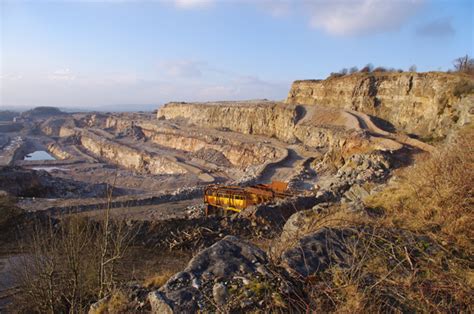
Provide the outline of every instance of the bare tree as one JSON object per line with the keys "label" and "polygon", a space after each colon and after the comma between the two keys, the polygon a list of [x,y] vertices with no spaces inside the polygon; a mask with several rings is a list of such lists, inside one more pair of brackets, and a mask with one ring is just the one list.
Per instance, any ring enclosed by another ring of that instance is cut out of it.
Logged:
{"label": "bare tree", "polygon": [[417,72],[417,66],[413,64],[413,65],[410,66],[408,70],[410,72]]}
{"label": "bare tree", "polygon": [[358,68],[355,66],[353,67],[351,67],[349,71],[350,75],[351,74],[358,72]]}
{"label": "bare tree", "polygon": [[106,294],[114,288],[115,281],[116,267],[117,262],[122,259],[132,240],[135,236],[137,231],[132,228],[128,228],[124,220],[113,220],[111,217],[111,207],[113,195],[113,191],[116,183],[117,174],[116,172],[112,185],[107,188],[107,206],[104,212],[104,216],[101,221],[101,236],[98,238],[99,242],[97,246],[100,250],[99,269],[99,298],[103,298]]}
{"label": "bare tree", "polygon": [[459,72],[474,73],[474,59],[469,57],[467,54],[465,56],[455,59],[453,63],[455,70]]}
{"label": "bare tree", "polygon": [[104,212],[104,216],[98,221],[85,218],[73,214],[60,216],[56,219],[50,218],[46,221],[38,218],[30,238],[22,245],[25,255],[17,265],[16,276],[22,291],[17,298],[15,306],[25,312],[44,312],[48,313],[67,312],[73,313],[86,311],[90,303],[106,296],[116,287],[116,279],[119,265],[138,230],[129,226],[122,220],[113,219],[110,212],[114,184],[107,188],[107,206]]}
{"label": "bare tree", "polygon": [[91,299],[97,295],[97,279],[95,267],[97,256],[96,252],[93,248],[93,239],[96,231],[94,227],[89,221],[76,217],[64,217],[61,222],[51,219],[47,222],[37,221],[29,241],[24,246],[25,253],[18,264],[15,273],[21,289],[15,304],[26,311],[46,312],[50,313],[63,312],[81,312]]}

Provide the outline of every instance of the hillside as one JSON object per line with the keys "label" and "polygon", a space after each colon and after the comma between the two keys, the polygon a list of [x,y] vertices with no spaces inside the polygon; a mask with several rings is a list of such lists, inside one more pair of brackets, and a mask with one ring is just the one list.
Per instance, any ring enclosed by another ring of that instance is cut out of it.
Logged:
{"label": "hillside", "polygon": [[[300,80],[293,83],[285,103],[292,104],[319,105],[332,108],[340,108],[359,111],[382,119],[391,123],[396,129],[422,137],[445,137],[452,127],[458,124],[462,124],[473,114],[472,99],[474,92],[474,79],[470,76],[458,73],[431,72],[421,73],[407,72],[403,73],[391,72],[374,72],[370,73],[357,73],[340,77],[331,77],[325,80]],[[468,99],[462,100],[469,95]]]}

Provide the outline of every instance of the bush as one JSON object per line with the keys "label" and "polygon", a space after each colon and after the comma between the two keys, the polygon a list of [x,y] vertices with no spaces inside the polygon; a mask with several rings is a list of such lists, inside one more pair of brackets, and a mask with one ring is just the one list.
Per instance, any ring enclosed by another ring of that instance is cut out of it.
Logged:
{"label": "bush", "polygon": [[344,76],[345,75],[337,72],[331,72],[329,78],[336,78]]}
{"label": "bush", "polygon": [[15,270],[16,281],[22,288],[16,296],[14,303],[15,308],[22,312],[55,313],[63,312],[78,313],[86,312],[91,302],[102,298],[115,289],[117,270],[133,235],[124,229],[125,223],[108,219],[99,222],[75,216],[69,216],[58,220],[38,221],[30,237],[23,245],[23,250],[28,253],[22,257]]}
{"label": "bush", "polygon": [[355,67],[351,67],[349,71],[350,74],[357,73],[358,72],[358,68],[354,66]]}
{"label": "bush", "polygon": [[373,68],[373,65],[369,63],[370,64],[368,64],[359,71],[362,73],[368,73],[372,72]]}
{"label": "bush", "polygon": [[372,71],[375,72],[387,72],[387,69],[383,67],[377,67]]}

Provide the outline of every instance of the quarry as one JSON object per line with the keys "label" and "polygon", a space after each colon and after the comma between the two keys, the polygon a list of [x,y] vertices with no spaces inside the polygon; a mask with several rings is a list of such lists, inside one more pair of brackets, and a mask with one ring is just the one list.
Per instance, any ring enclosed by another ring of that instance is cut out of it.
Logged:
{"label": "quarry", "polygon": [[[1,164],[4,178],[17,171],[15,167],[30,169],[32,177],[39,177],[14,193],[24,197],[21,206],[30,211],[28,195],[35,196],[35,208],[40,201],[42,210],[79,207],[85,204],[101,206],[101,187],[105,184],[114,185],[117,202],[152,205],[157,195],[180,195],[184,198],[192,198],[200,194],[189,191],[198,190],[211,183],[245,185],[253,183],[269,183],[275,180],[289,182],[291,187],[310,191],[323,190],[332,182],[335,173],[350,166],[356,158],[365,168],[367,163],[376,164],[387,171],[392,167],[392,156],[404,156],[433,151],[434,147],[418,139],[429,136],[445,137],[455,124],[463,124],[471,118],[472,113],[467,100],[460,100],[453,94],[454,86],[466,79],[459,76],[437,73],[369,75],[357,74],[342,78],[330,78],[324,81],[295,81],[284,103],[263,100],[207,103],[167,103],[155,113],[79,113],[66,114],[56,111],[32,111],[10,123],[3,122]],[[47,152],[55,158],[27,160],[26,156],[35,152]],[[61,195],[54,187],[65,181],[75,187]],[[380,174],[359,174],[360,183]],[[2,189],[12,188],[4,179]],[[33,195],[36,189],[43,191],[43,195]],[[357,166],[350,170],[358,171]]]}
{"label": "quarry", "polygon": [[[261,307],[272,311],[268,301],[278,304],[282,294],[294,296],[332,263],[346,264],[352,254],[343,247],[360,245],[352,236],[367,229],[323,226],[310,234],[296,234],[308,226],[308,216],[331,212],[332,206],[343,206],[345,215],[362,212],[369,217],[379,217],[377,212],[365,212],[364,199],[381,191],[396,178],[397,171],[412,166],[414,160],[437,154],[443,141],[449,141],[458,130],[472,122],[474,111],[474,94],[463,92],[462,87],[474,83],[473,77],[460,73],[381,72],[377,73],[359,73],[320,80],[298,80],[293,83],[284,101],[257,100],[210,102],[170,102],[151,112],[87,112],[65,113],[53,108],[35,108],[0,124],[0,193],[16,197],[18,207],[29,216],[44,215],[58,219],[67,215],[97,219],[108,209],[114,219],[124,219],[130,227],[141,226],[137,238],[150,247],[173,251],[180,249],[193,257],[186,266],[159,286],[142,292],[141,288],[130,288],[136,295],[129,311],[150,311],[157,313],[208,311],[244,311]],[[258,203],[222,217],[205,213],[203,198],[207,186],[250,187],[284,181],[292,194],[269,202]],[[254,244],[262,239],[283,243],[298,242],[305,252],[275,244],[266,250]],[[405,251],[419,241],[420,234],[402,234]],[[281,310],[301,310],[301,305],[280,301]],[[91,312],[110,300],[110,296],[92,305]],[[270,291],[270,295],[262,299],[262,287]],[[406,265],[416,262],[416,257],[410,257]],[[244,286],[254,287],[251,292],[245,292]],[[380,238],[389,239],[390,235],[380,234]],[[301,284],[290,278],[304,279]]]}

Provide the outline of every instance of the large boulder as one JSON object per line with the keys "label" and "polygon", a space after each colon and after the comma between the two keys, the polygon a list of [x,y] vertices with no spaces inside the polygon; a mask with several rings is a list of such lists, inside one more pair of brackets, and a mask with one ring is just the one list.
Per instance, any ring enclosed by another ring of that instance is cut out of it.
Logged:
{"label": "large boulder", "polygon": [[327,228],[325,227],[312,234],[304,237],[299,240],[296,245],[284,252],[281,257],[281,265],[293,276],[306,278],[326,269],[332,265],[337,265],[340,267],[348,266],[350,263],[350,248],[356,240],[356,231],[348,228],[342,229]]}
{"label": "large boulder", "polygon": [[149,300],[155,313],[169,308],[174,312],[183,313],[195,312],[206,308],[206,303],[211,299],[213,303],[220,305],[224,304],[228,294],[227,289],[228,284],[238,279],[240,283],[250,281],[256,276],[271,276],[266,266],[268,262],[266,252],[233,236],[226,236],[225,238],[197,254],[183,271],[172,276],[165,285],[157,291],[150,292]]}

